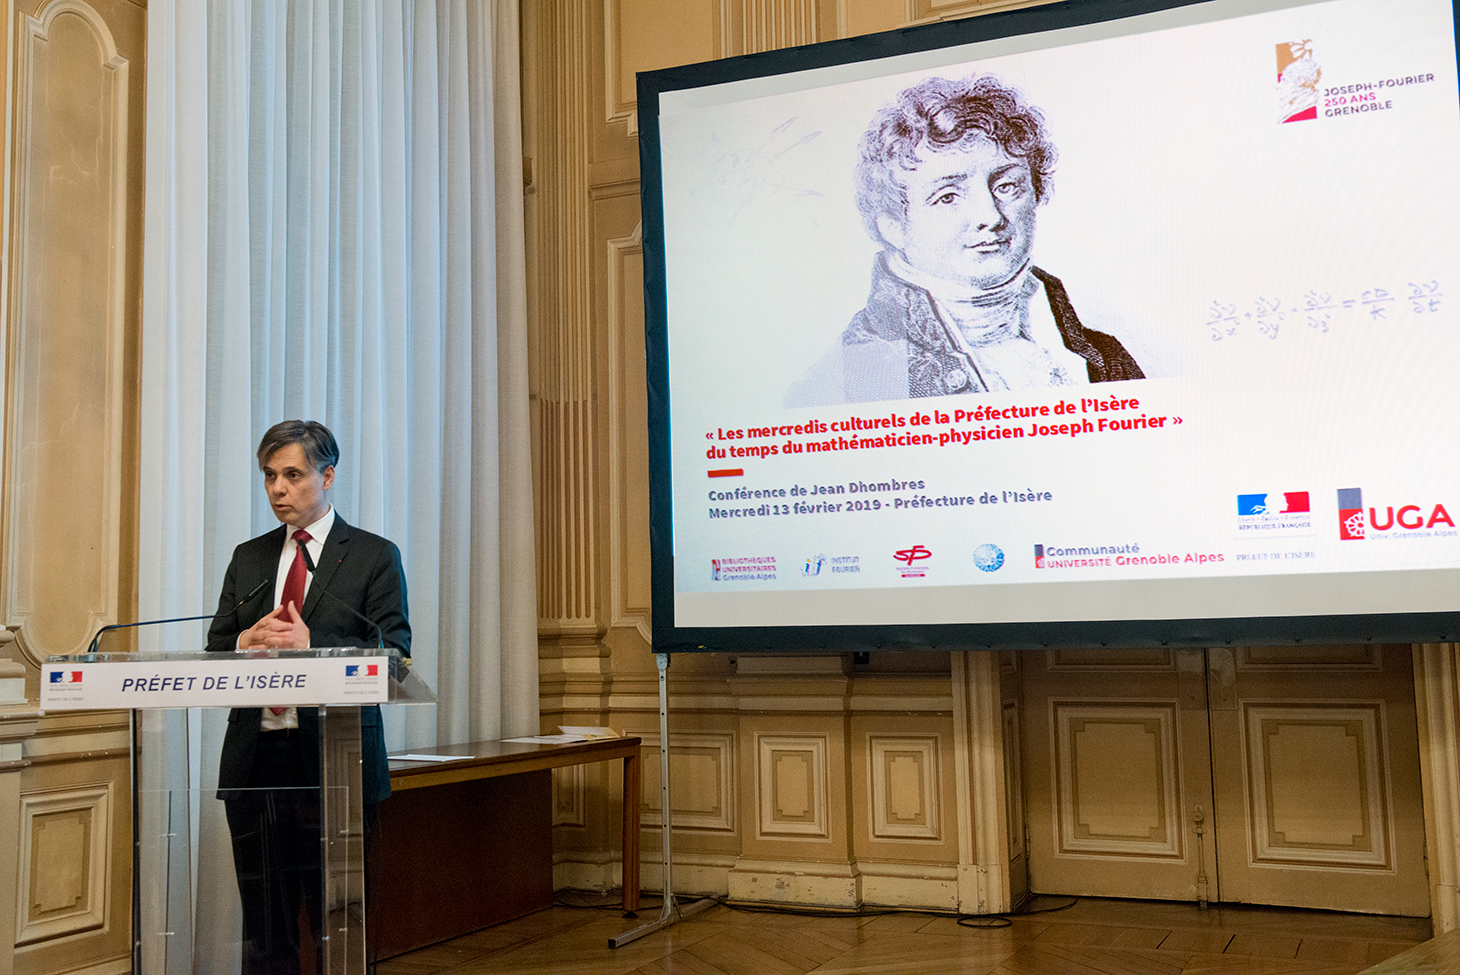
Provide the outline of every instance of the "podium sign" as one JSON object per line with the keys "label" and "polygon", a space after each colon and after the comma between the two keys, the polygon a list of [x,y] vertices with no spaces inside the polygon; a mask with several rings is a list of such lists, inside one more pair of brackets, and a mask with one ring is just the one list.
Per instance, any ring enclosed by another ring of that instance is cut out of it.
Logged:
{"label": "podium sign", "polygon": [[383,703],[388,700],[389,660],[384,656],[352,649],[328,657],[298,657],[242,651],[227,653],[172,655],[172,659],[157,659],[160,655],[148,655],[148,659],[125,660],[114,654],[106,662],[88,662],[85,657],[42,664],[40,703],[42,710],[131,709],[224,706],[235,707],[298,706]]}

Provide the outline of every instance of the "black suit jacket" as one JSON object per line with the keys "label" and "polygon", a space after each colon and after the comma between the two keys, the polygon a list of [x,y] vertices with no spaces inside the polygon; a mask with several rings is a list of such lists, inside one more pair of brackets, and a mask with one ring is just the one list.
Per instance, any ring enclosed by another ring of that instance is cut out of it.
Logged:
{"label": "black suit jacket", "polygon": [[[372,647],[378,644],[374,629],[348,611],[345,604],[379,625],[386,645],[409,657],[411,643],[406,587],[399,551],[389,540],[346,524],[338,513],[326,538],[301,613],[314,647]],[[234,651],[240,634],[270,612],[286,527],[282,526],[236,547],[220,592],[218,616],[210,625],[208,651]],[[261,708],[236,708],[231,711],[220,762],[219,798],[233,798],[233,790],[247,787],[260,728]],[[362,793],[364,802],[379,802],[391,794],[380,709],[373,705],[361,708],[362,760]],[[305,764],[313,782],[318,780],[318,718],[315,708],[298,709]],[[257,596],[235,610],[240,594],[248,593],[265,580],[270,581]]]}

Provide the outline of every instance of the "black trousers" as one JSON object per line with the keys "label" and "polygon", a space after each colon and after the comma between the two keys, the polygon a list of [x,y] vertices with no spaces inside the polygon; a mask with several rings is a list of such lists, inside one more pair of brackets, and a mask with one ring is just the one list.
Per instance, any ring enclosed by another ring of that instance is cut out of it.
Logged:
{"label": "black trousers", "polygon": [[[321,902],[323,882],[320,841],[320,791],[317,783],[310,783],[304,769],[297,733],[273,732],[260,734],[247,789],[224,801],[243,913],[243,975],[297,975],[301,970],[298,920],[301,908],[305,910],[316,946],[319,942],[322,919]],[[318,963],[310,967],[320,972]]]}
{"label": "black trousers", "polygon": [[[297,731],[260,733],[247,787],[225,801],[225,816],[229,827],[243,917],[242,975],[297,975],[301,972],[299,917],[303,907],[316,948],[321,944],[323,880],[321,837],[321,791],[305,771]],[[379,803],[363,804],[365,887],[370,891],[372,836],[379,819]],[[367,950],[370,967],[375,963],[373,927],[367,926]],[[324,971],[320,958],[304,970]]]}

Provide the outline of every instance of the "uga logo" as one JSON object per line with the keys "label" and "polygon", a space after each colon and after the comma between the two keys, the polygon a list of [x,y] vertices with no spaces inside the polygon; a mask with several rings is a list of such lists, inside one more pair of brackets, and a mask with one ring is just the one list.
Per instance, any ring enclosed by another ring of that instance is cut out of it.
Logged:
{"label": "uga logo", "polygon": [[1377,509],[1371,506],[1368,510],[1368,525],[1376,531],[1387,531],[1396,525],[1400,528],[1410,530],[1432,527],[1438,523],[1454,528],[1454,523],[1442,504],[1435,504],[1427,518],[1422,515],[1422,508],[1417,505],[1404,505],[1397,510],[1392,506],[1387,506],[1382,520],[1377,514]]}
{"label": "uga logo", "polygon": [[1385,506],[1381,516],[1376,505],[1368,507],[1366,519],[1360,489],[1353,488],[1339,490],[1339,527],[1341,540],[1363,540],[1369,531],[1384,532],[1394,530],[1409,531],[1432,528],[1438,524],[1454,529],[1455,525],[1443,504],[1434,504],[1426,516],[1424,506],[1412,504],[1403,505],[1399,507]]}

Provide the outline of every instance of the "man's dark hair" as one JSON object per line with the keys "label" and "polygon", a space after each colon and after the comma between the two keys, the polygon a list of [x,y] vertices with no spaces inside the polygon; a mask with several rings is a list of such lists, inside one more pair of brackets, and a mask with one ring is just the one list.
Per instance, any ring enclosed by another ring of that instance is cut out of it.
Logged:
{"label": "man's dark hair", "polygon": [[885,244],[876,223],[884,214],[903,221],[907,213],[906,189],[901,175],[925,161],[918,151],[924,146],[935,153],[981,137],[989,138],[1011,157],[1025,161],[1029,167],[1037,200],[1046,200],[1058,152],[1045,131],[1045,121],[1038,109],[1025,103],[1022,93],[990,75],[960,79],[930,78],[904,91],[875,114],[861,140],[855,176],[857,205],[870,236]]}
{"label": "man's dark hair", "polygon": [[338,463],[339,453],[337,442],[328,428],[316,421],[289,420],[278,423],[266,432],[260,442],[257,452],[259,468],[263,469],[269,457],[282,448],[294,444],[301,445],[307,462],[320,472]]}

